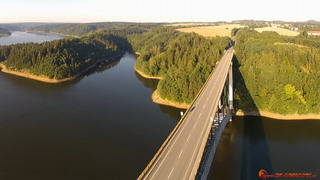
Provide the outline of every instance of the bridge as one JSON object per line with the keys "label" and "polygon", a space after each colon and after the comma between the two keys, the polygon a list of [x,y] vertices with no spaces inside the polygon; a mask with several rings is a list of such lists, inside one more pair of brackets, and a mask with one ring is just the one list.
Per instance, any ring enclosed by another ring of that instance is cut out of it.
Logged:
{"label": "bridge", "polygon": [[222,105],[222,99],[226,93],[228,97],[224,102],[227,101],[229,110],[233,110],[233,97],[232,60],[234,53],[233,48],[229,48],[224,54],[195,99],[184,115],[148,165],[138,178],[139,179],[161,180],[170,179],[176,180],[195,179],[205,179],[209,171],[213,156],[224,128],[227,123],[231,118],[231,115],[226,112]]}

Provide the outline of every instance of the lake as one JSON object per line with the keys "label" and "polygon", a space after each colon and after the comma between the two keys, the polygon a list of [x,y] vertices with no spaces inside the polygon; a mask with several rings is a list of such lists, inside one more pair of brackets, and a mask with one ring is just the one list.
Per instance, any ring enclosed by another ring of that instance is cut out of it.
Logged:
{"label": "lake", "polygon": [[[48,84],[6,74],[0,72],[0,179],[52,180],[57,179],[65,180],[136,179],[151,159],[177,123],[180,118],[179,109],[159,105],[152,102],[151,95],[157,85],[158,80],[148,80],[143,78],[135,72],[133,68],[136,58],[133,54],[126,53],[123,57],[109,65],[90,71],[83,76],[73,81],[57,84]],[[233,122],[228,124],[221,139],[210,174],[210,179],[256,179],[259,168],[263,168],[270,171],[269,173],[278,172],[306,172],[319,173],[320,131],[320,121],[281,121],[264,118],[246,118],[236,117]],[[13,36],[0,38],[0,45],[27,42],[40,42],[63,38],[55,35],[43,35],[20,32],[13,32]]]}
{"label": "lake", "polygon": [[36,43],[40,43],[42,42],[55,40],[60,39],[61,39],[65,38],[57,35],[45,33],[30,33],[18,31],[13,31],[15,32],[10,32],[12,33],[11,36],[8,36],[0,37],[0,45],[6,45],[22,43],[31,42]]}

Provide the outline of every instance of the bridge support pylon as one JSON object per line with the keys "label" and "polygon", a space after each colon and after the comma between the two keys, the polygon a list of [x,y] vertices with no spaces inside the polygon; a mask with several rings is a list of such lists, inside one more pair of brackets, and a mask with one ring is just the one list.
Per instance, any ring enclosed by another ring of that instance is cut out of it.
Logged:
{"label": "bridge support pylon", "polygon": [[234,110],[233,105],[233,77],[232,66],[232,62],[229,68],[229,72],[228,77],[229,75],[229,82],[228,80],[229,84],[228,93],[228,98],[229,108],[231,112],[232,115]]}

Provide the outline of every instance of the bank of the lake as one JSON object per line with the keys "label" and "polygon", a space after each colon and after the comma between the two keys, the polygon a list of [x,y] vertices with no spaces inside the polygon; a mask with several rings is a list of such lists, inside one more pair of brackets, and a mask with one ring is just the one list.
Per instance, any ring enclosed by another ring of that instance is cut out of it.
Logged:
{"label": "bank of the lake", "polygon": [[34,80],[47,83],[59,83],[68,81],[73,80],[77,78],[88,71],[95,67],[99,64],[105,61],[105,62],[109,64],[109,63],[113,62],[114,59],[119,58],[124,54],[124,52],[116,56],[108,58],[109,59],[103,59],[99,60],[92,65],[86,68],[86,69],[75,75],[70,77],[61,79],[57,79],[51,78],[44,76],[35,75],[27,71],[16,71],[8,69],[3,63],[0,63],[1,72],[17,76],[23,77],[25,78]]}
{"label": "bank of the lake", "polygon": [[[174,102],[175,101],[170,101],[166,99],[161,98],[161,97],[157,90],[155,90],[152,94],[152,96],[151,97],[153,102],[159,104],[164,105],[181,109],[189,109],[187,108],[191,105],[190,104]],[[147,79],[154,79],[159,80],[163,79],[162,77],[152,76],[145,74],[141,71],[134,67],[135,70],[138,74]]]}
{"label": "bank of the lake", "polygon": [[153,103],[150,97],[157,84],[157,80],[144,79],[134,71],[135,55],[127,53],[112,66],[105,65],[101,67],[94,68],[75,80],[62,83],[43,83],[16,76],[12,76],[5,73],[0,73],[0,96],[1,102],[6,105],[0,108],[0,133],[1,137],[0,154],[2,154],[0,172],[0,179],[10,179],[14,180],[25,179],[46,179],[50,180],[59,179],[90,179],[94,180],[103,179],[134,179],[138,177],[158,149],[173,129],[180,118],[180,109],[160,105]]}
{"label": "bank of the lake", "polygon": [[246,111],[244,112],[240,110],[239,109],[236,113],[236,116],[250,116],[265,117],[280,120],[307,120],[314,119],[312,120],[319,119],[320,121],[320,114],[292,114],[284,115],[270,112],[266,111]]}
{"label": "bank of the lake", "polygon": [[[264,117],[281,120],[301,120],[316,119],[320,119],[320,114],[307,114],[303,115],[295,114],[283,115],[270,112],[266,111],[248,111],[244,112],[240,110],[236,111],[236,116],[255,116]],[[155,90],[152,95],[152,101],[158,104],[169,106],[177,108],[186,109],[191,105],[189,104],[183,103],[179,103],[165,99],[161,98],[161,97],[157,91],[158,90]],[[156,79],[160,80],[164,78],[160,77],[157,77],[144,74],[143,72],[134,67],[135,71],[143,77],[149,79]]]}
{"label": "bank of the lake", "polygon": [[183,103],[179,103],[171,101],[161,98],[157,90],[155,90],[152,94],[152,101],[158,104],[169,106],[182,109],[187,109],[189,108],[190,104]]}
{"label": "bank of the lake", "polygon": [[0,38],[1,37],[11,36],[11,34],[0,34]]}
{"label": "bank of the lake", "polygon": [[149,79],[153,79],[162,80],[163,78],[164,77],[156,76],[151,76],[144,73],[136,68],[136,66],[134,66],[135,71],[143,77]]}
{"label": "bank of the lake", "polygon": [[41,33],[52,34],[65,37],[80,38],[80,36],[78,36],[67,34],[60,33],[49,31],[50,32],[40,31],[25,31],[28,33]]}

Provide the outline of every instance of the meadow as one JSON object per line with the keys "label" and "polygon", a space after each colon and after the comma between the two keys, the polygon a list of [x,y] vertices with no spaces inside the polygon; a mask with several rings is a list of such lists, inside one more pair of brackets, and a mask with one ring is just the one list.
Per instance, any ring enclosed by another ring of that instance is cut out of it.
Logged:
{"label": "meadow", "polygon": [[224,25],[214,26],[202,26],[187,28],[181,28],[177,29],[178,31],[183,32],[194,32],[205,37],[209,37],[224,36],[231,36],[231,30],[234,28],[240,28],[245,27],[245,26],[237,24],[222,24]]}
{"label": "meadow", "polygon": [[274,28],[270,27],[267,27],[263,28],[255,28],[256,31],[261,32],[268,31],[272,31],[276,32],[280,35],[291,36],[296,36],[300,34],[298,31],[294,31],[282,28]]}

